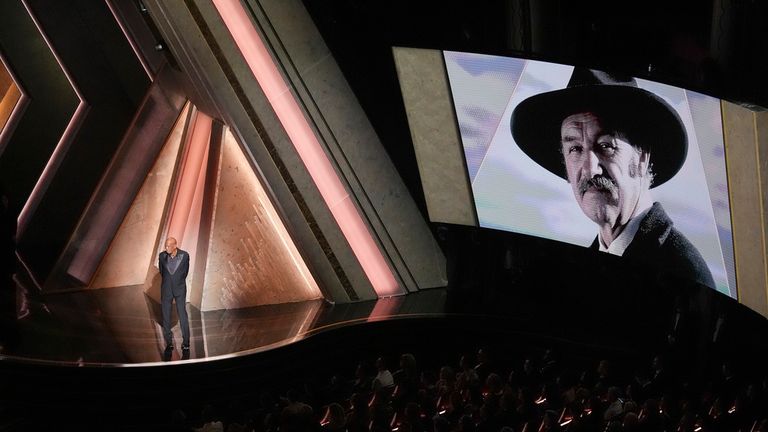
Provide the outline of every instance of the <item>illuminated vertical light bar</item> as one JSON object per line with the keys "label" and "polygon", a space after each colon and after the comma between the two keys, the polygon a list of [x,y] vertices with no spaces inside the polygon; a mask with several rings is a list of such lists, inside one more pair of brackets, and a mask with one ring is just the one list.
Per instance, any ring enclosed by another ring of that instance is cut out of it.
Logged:
{"label": "illuminated vertical light bar", "polygon": [[[204,148],[204,153],[198,175],[192,198],[189,214],[183,235],[184,241],[184,249],[190,252],[190,269],[194,269],[197,261],[200,256],[198,249],[199,243],[198,243],[201,225],[203,202],[207,172],[207,168],[210,149],[211,129],[208,133],[208,138]],[[191,280],[194,280],[194,272],[192,272]],[[185,180],[181,179],[182,183]]]}
{"label": "illuminated vertical light bar", "polygon": [[328,158],[298,104],[280,73],[264,43],[239,0],[212,0],[216,8],[290,139],[365,273],[379,297],[401,294],[401,289]]}
{"label": "illuminated vertical light bar", "polygon": [[[188,225],[191,221],[199,223],[199,215],[196,219],[192,214],[194,208],[196,192],[200,191],[201,177],[205,176],[205,167],[212,128],[212,118],[197,110],[191,126],[191,133],[188,141],[183,164],[178,180],[177,191],[169,217],[168,230],[168,236],[176,238],[181,248],[185,235],[189,232]],[[190,253],[194,253],[191,243],[188,247]]]}
{"label": "illuminated vertical light bar", "polygon": [[80,102],[57,144],[42,173],[29,196],[18,217],[17,237],[21,237],[26,230],[29,219],[34,212],[48,187],[54,173],[63,160],[76,132],[80,126],[89,107],[68,71],[54,49],[47,36],[43,31],[41,25],[32,12],[26,0],[21,0],[24,7],[62,70]]}

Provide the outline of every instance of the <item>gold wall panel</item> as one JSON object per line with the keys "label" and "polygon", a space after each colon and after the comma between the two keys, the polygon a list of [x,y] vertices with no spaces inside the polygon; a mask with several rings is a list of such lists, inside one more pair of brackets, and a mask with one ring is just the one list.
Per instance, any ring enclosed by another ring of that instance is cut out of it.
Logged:
{"label": "gold wall panel", "polygon": [[246,157],[231,132],[226,128],[220,154],[217,183],[201,310],[228,309],[316,299],[321,298],[321,293]]}
{"label": "gold wall panel", "polygon": [[429,215],[430,221],[476,226],[477,222],[471,188],[468,177],[462,174],[466,172],[462,142],[454,112],[442,51],[436,50],[393,47],[393,53],[397,71]]}
{"label": "gold wall panel", "polygon": [[[754,116],[755,132],[757,140],[757,156],[759,175],[759,193],[762,206],[762,218],[760,222],[762,226],[762,230],[760,234],[762,235],[764,266],[765,277],[766,283],[763,288],[765,292],[766,303],[768,303],[768,239],[766,235],[768,215],[768,112],[757,112],[753,114]],[[768,306],[766,306],[766,311],[762,314],[768,317]]]}
{"label": "gold wall panel", "polygon": [[[755,113],[732,103],[722,102],[723,120],[729,190],[731,200],[734,246],[738,295],[739,302],[768,317],[768,302],[766,288],[768,281],[766,270],[764,196],[761,190],[761,177],[768,175],[767,171],[761,173],[761,158],[765,158],[765,154],[761,155],[758,147],[757,120]],[[766,127],[765,117],[761,115],[761,127]]]}

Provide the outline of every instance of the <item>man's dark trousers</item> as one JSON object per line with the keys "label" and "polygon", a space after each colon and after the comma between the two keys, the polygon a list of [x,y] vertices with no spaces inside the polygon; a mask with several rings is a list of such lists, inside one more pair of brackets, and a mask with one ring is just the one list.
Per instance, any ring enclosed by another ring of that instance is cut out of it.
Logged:
{"label": "man's dark trousers", "polygon": [[[161,276],[161,296],[163,331],[164,338],[167,345],[172,344],[173,340],[171,329],[171,314],[172,302],[175,301],[182,332],[182,346],[189,346],[190,340],[190,332],[187,312],[185,307],[187,290],[186,283],[186,279],[189,269],[189,254],[185,251],[178,249],[175,257],[173,258],[165,251],[160,253],[159,258],[159,268]],[[180,260],[175,264],[173,260]]]}

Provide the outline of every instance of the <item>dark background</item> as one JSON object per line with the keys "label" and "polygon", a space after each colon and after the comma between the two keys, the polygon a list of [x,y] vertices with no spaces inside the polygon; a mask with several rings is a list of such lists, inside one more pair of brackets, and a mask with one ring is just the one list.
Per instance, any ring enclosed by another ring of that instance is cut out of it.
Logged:
{"label": "dark background", "polygon": [[425,48],[520,56],[621,72],[686,88],[738,103],[768,107],[768,24],[768,2],[744,0],[726,1],[640,1],[496,0],[479,1],[397,0],[303,0],[307,8],[409,189],[426,217],[427,213],[391,50],[393,46]]}
{"label": "dark background", "polygon": [[[591,363],[603,357],[624,361],[631,367],[645,364],[659,350],[676,350],[691,366],[689,374],[713,374],[724,356],[737,356],[742,371],[764,372],[766,319],[710,289],[671,279],[659,279],[608,256],[601,256],[586,249],[522,235],[446,225],[436,230],[449,262],[449,317],[396,320],[347,327],[258,355],[153,368],[82,368],[0,361],[0,414],[35,419],[57,426],[96,419],[110,425],[165,418],[169,397],[177,407],[213,399],[223,401],[258,392],[281,376],[300,381],[337,372],[350,374],[356,359],[412,351],[426,364],[438,365],[460,352],[474,352],[478,346],[490,346],[496,356],[518,362],[523,354],[553,347],[576,361]],[[684,87],[740,103],[768,106],[768,25],[768,2],[747,0],[660,2],[494,0],[482,1],[390,0],[303,0],[426,219],[426,209],[391,51],[392,45],[514,55],[613,70]],[[70,234],[149,84],[121,33],[101,1],[78,0],[71,2],[29,1],[52,36],[56,33],[57,49],[92,108],[51,189],[50,198],[19,243],[22,249],[41,252],[33,267],[46,274]],[[22,83],[32,94],[37,124],[19,126],[13,144],[0,159],[0,180],[8,184],[13,206],[24,202],[58,135],[77,100],[61,75],[43,80],[55,89],[36,91],[31,80]],[[52,62],[17,2],[5,1],[0,11],[0,49],[16,68],[23,63],[50,72]],[[17,165],[15,154],[24,155],[34,167]],[[719,320],[723,331],[714,338]],[[683,324],[673,327],[678,313]]]}

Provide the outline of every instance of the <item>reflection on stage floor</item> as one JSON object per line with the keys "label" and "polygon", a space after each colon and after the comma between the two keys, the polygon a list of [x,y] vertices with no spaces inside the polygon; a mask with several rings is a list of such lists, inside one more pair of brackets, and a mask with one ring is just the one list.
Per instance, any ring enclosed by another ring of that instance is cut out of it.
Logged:
{"label": "reflection on stage floor", "polygon": [[[182,360],[180,328],[174,307],[173,316],[174,350],[166,353],[162,335],[160,305],[143,292],[142,286],[128,286],[116,288],[49,294],[29,303],[29,313],[18,321],[21,334],[21,344],[11,352],[3,352],[0,356],[16,361],[55,362],[87,366],[132,365],[154,362]],[[440,314],[445,311],[445,289],[431,289],[408,295],[358,303],[334,305],[323,300],[315,300],[237,309],[208,311],[202,312],[190,304],[186,305],[190,321],[191,345],[189,360],[212,359],[222,356],[249,354],[283,345],[333,327],[412,314]]]}

